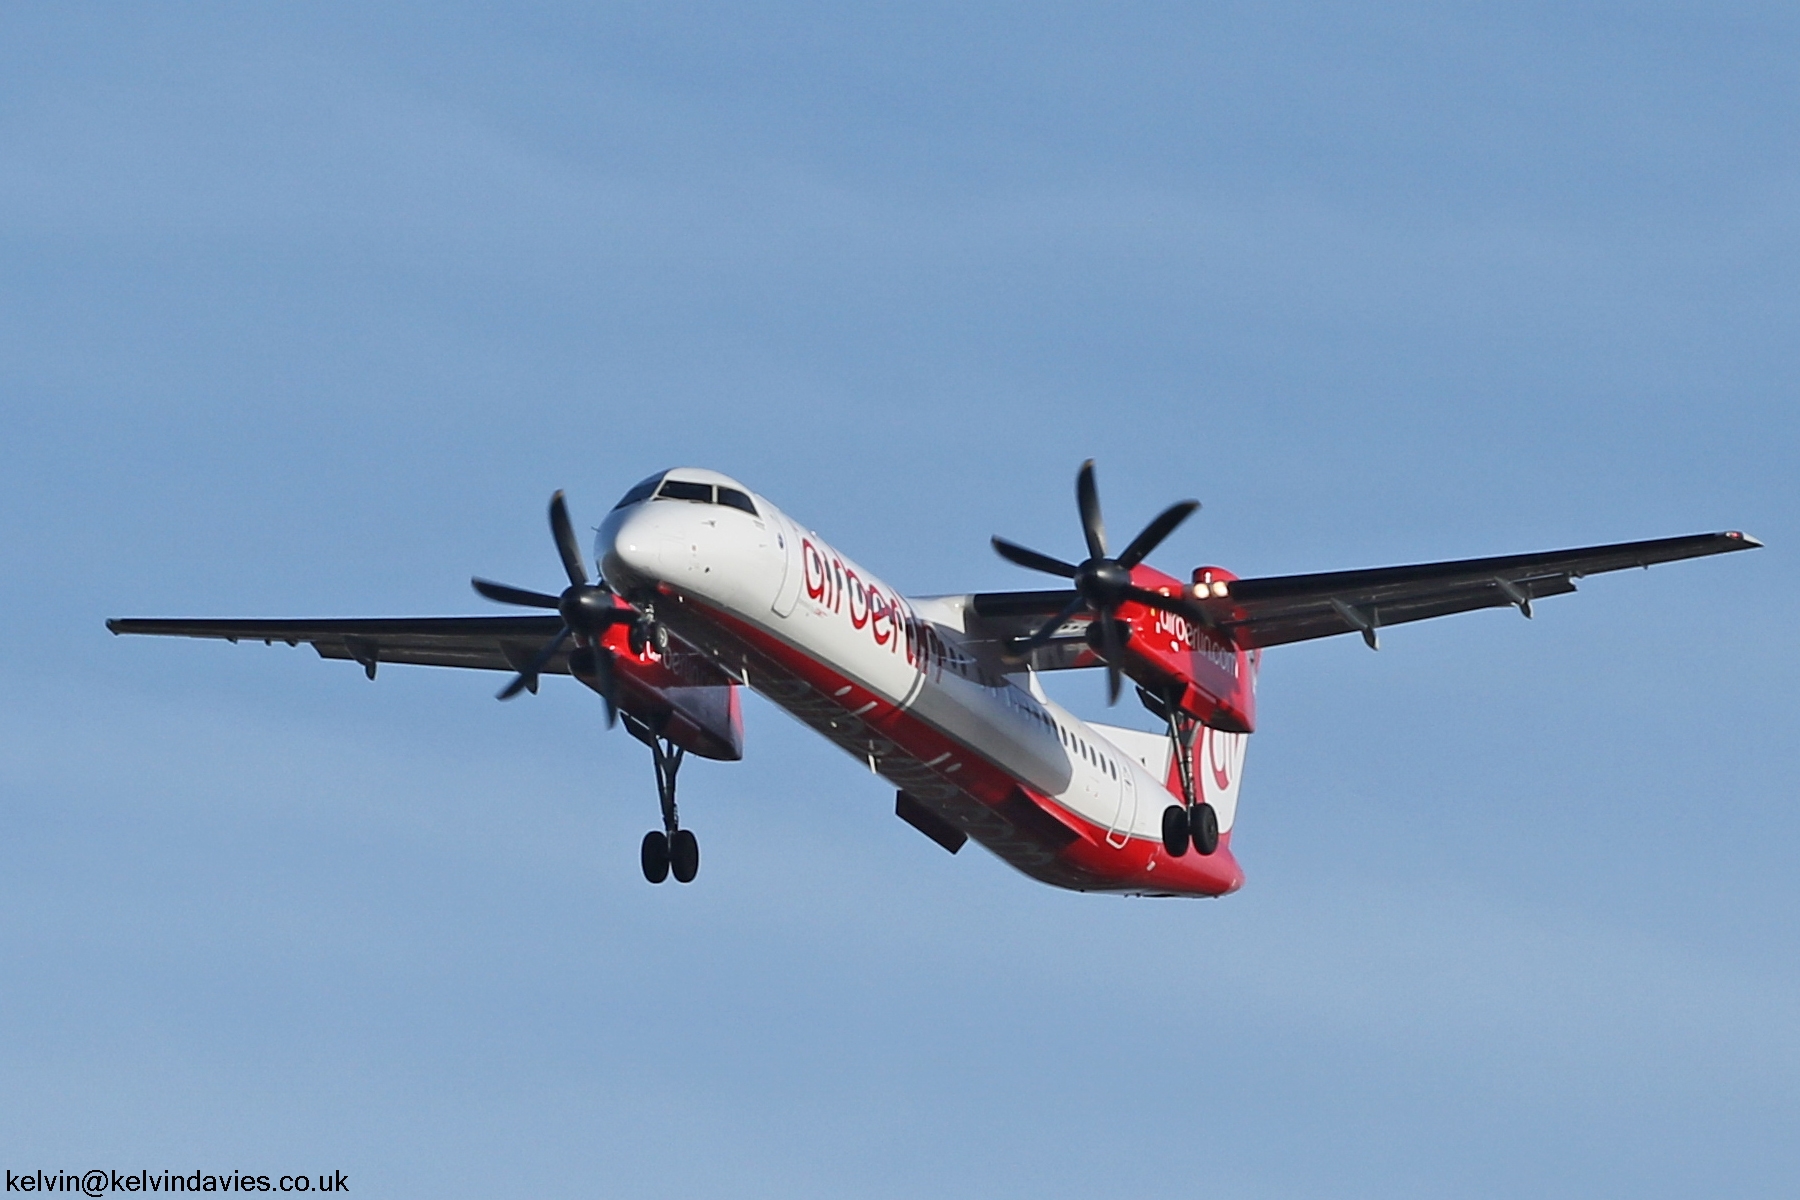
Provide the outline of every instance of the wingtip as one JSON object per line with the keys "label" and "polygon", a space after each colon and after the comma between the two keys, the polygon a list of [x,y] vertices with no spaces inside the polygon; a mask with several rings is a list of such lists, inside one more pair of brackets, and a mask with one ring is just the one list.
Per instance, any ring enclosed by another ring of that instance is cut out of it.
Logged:
{"label": "wingtip", "polygon": [[1765,544],[1755,537],[1739,531],[1728,531],[1723,535],[1727,538],[1744,543],[1742,548],[1762,548]]}
{"label": "wingtip", "polygon": [[116,636],[120,633],[119,624],[118,620],[109,618],[105,622],[107,630]]}

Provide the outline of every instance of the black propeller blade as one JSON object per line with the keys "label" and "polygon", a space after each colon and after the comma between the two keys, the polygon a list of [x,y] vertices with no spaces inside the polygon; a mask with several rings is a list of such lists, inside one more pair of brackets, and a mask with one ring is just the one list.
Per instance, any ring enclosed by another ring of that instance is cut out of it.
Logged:
{"label": "black propeller blade", "polygon": [[[592,636],[615,623],[636,619],[633,612],[616,607],[613,593],[603,582],[589,585],[582,555],[561,489],[553,495],[549,508],[550,528],[570,584],[558,597],[477,578],[470,580],[474,589],[484,597],[502,604],[558,611],[564,623],[558,633],[511,682],[496,695],[499,700],[509,700],[525,689],[535,693],[538,676],[576,631]],[[607,706],[609,727],[616,718],[616,698],[610,654],[596,647],[595,660]]]}
{"label": "black propeller blade", "polygon": [[1052,557],[1026,548],[1001,537],[996,536],[990,539],[994,549],[1003,557],[1016,564],[1031,569],[1072,579],[1078,570],[1075,566]]}
{"label": "black propeller blade", "polygon": [[558,597],[513,587],[476,577],[471,580],[473,588],[484,597],[502,604],[558,610],[561,602]]}
{"label": "black propeller blade", "polygon": [[616,723],[618,713],[617,692],[617,681],[612,652],[604,647],[595,647],[594,664],[599,691],[605,704],[607,728],[612,729]]}
{"label": "black propeller blade", "polygon": [[1109,706],[1116,704],[1121,688],[1121,670],[1119,665],[1123,657],[1123,642],[1120,636],[1119,623],[1110,610],[1103,610],[1097,618],[1101,633],[1101,652],[1107,667],[1107,701]]}
{"label": "black propeller blade", "polygon": [[559,489],[552,497],[549,510],[550,523],[560,556],[572,587],[580,587],[587,583],[585,567],[578,540],[569,517],[563,491]]}
{"label": "black propeller blade", "polygon": [[528,665],[504,688],[497,695],[497,699],[508,700],[523,690],[529,689],[535,693],[538,676],[560,650],[572,633],[565,624],[551,641],[545,645]]}
{"label": "black propeller blade", "polygon": [[1093,459],[1085,460],[1078,473],[1077,486],[1078,508],[1090,560],[1102,560],[1106,558],[1106,542],[1095,477]]}
{"label": "black propeller blade", "polygon": [[996,536],[991,541],[997,553],[1017,565],[1072,580],[1078,596],[1015,649],[1023,654],[1054,637],[1055,631],[1082,609],[1091,611],[1098,626],[1098,650],[1107,667],[1108,704],[1116,703],[1120,690],[1124,643],[1115,610],[1123,601],[1130,600],[1193,619],[1194,613],[1181,598],[1168,597],[1132,584],[1131,571],[1201,505],[1192,499],[1170,506],[1145,526],[1118,557],[1108,557],[1105,530],[1092,459],[1084,462],[1077,475],[1077,504],[1088,556],[1078,567]]}
{"label": "black propeller blade", "polygon": [[1201,506],[1198,501],[1186,500],[1171,506],[1150,522],[1116,560],[1128,568],[1137,566],[1176,528]]}
{"label": "black propeller blade", "polygon": [[1078,612],[1088,606],[1085,598],[1078,595],[1027,639],[1017,647],[1017,652],[1022,656],[1049,640],[1059,628]]}

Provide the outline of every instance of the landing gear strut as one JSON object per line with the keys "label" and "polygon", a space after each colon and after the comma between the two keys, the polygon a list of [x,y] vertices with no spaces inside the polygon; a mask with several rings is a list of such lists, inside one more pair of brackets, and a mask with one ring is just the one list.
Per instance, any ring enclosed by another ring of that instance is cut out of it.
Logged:
{"label": "landing gear strut", "polygon": [[1195,794],[1192,748],[1199,723],[1176,706],[1140,687],[1139,696],[1148,709],[1165,720],[1182,791],[1183,804],[1167,806],[1163,815],[1162,832],[1165,850],[1174,858],[1186,855],[1190,845],[1202,856],[1209,856],[1216,851],[1219,839],[1218,817],[1214,807]]}
{"label": "landing gear strut", "polygon": [[652,750],[664,829],[647,832],[641,847],[641,864],[646,880],[653,884],[660,884],[672,873],[679,883],[689,883],[696,877],[699,866],[699,847],[692,831],[680,828],[676,798],[676,777],[686,751],[662,737],[648,724],[626,713],[624,720],[627,730]]}

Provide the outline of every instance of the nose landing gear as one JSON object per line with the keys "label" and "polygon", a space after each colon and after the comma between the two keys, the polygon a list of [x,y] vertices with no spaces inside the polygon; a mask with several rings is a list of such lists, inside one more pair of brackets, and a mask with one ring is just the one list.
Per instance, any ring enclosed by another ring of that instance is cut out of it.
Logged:
{"label": "nose landing gear", "polygon": [[699,848],[693,831],[680,828],[676,798],[676,777],[686,751],[661,736],[646,723],[627,713],[623,718],[628,732],[652,750],[664,829],[647,832],[641,846],[641,864],[646,880],[653,884],[660,884],[672,873],[677,881],[684,884],[692,882],[699,868]]}
{"label": "nose landing gear", "polygon": [[670,635],[666,627],[656,620],[653,603],[645,603],[642,607],[642,616],[632,624],[628,632],[628,645],[633,655],[642,656],[646,650],[653,648],[659,656],[667,656],[670,645]]}

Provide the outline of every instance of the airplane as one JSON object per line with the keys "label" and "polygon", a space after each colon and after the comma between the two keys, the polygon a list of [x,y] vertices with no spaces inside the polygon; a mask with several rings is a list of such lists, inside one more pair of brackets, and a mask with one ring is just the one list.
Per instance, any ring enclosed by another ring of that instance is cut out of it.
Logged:
{"label": "airplane", "polygon": [[[384,662],[513,671],[498,699],[537,692],[543,675],[568,674],[601,696],[609,729],[618,721],[651,751],[663,826],[645,834],[639,856],[646,881],[692,883],[699,869],[699,845],[677,810],[677,775],[686,755],[731,762],[743,757],[742,688],[752,688],[865,764],[896,789],[895,815],[953,855],[972,839],[1032,879],[1070,890],[1155,896],[1221,897],[1244,883],[1231,843],[1262,652],[1276,645],[1355,632],[1374,650],[1385,627],[1466,611],[1510,606],[1530,619],[1535,601],[1572,591],[1583,576],[1759,547],[1758,540],[1735,531],[1518,555],[1311,574],[1243,579],[1219,566],[1199,566],[1184,580],[1147,566],[1146,557],[1200,506],[1191,499],[1167,507],[1117,553],[1110,551],[1091,459],[1077,471],[1076,494],[1085,558],[1069,562],[994,536],[991,546],[1011,563],[1067,581],[1058,588],[908,598],[730,476],[694,467],[660,471],[629,488],[595,531],[592,581],[561,490],[549,502],[550,529],[569,585],[556,595],[473,578],[472,587],[488,600],[539,614],[412,618],[288,620],[109,619],[111,632],[310,644],[322,658],[355,661],[372,681]],[[1128,678],[1160,733],[1083,721],[1044,694],[1043,672],[1100,668],[1111,706]]]}

